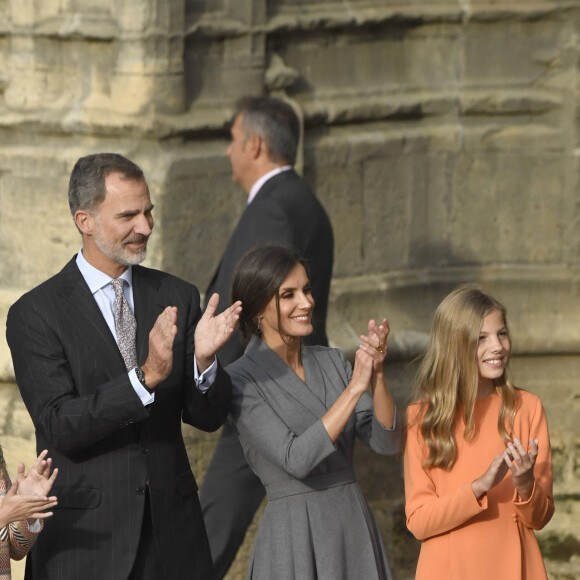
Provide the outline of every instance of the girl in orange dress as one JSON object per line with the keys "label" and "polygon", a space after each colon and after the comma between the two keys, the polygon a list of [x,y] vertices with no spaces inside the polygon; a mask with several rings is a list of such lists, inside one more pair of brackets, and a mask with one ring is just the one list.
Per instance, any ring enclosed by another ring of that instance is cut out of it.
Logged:
{"label": "girl in orange dress", "polygon": [[434,316],[429,345],[418,374],[414,403],[407,408],[407,436],[404,458],[407,528],[422,542],[415,580],[546,580],[547,576],[534,531],[543,528],[550,520],[554,512],[551,454],[547,421],[540,398],[513,385],[508,378],[508,364],[511,346],[505,307],[475,286],[463,286],[448,295],[439,306]]}

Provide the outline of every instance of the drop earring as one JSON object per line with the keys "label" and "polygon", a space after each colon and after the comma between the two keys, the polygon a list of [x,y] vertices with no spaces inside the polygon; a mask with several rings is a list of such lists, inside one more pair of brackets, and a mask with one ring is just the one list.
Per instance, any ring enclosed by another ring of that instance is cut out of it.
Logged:
{"label": "drop earring", "polygon": [[257,333],[260,334],[261,334],[261,318],[263,317],[257,317]]}

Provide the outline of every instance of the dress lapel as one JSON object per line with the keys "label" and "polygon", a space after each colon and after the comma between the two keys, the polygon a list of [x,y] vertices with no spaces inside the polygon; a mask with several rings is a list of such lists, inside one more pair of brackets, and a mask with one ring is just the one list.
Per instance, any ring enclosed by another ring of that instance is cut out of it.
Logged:
{"label": "dress lapel", "polygon": [[[317,418],[323,415],[327,409],[321,397],[314,393],[309,386],[298,377],[279,356],[257,337],[253,337],[245,352],[246,356],[255,363],[270,380],[275,382],[277,387],[283,391],[299,405],[310,414]],[[314,379],[317,375],[310,371],[310,376]],[[306,376],[307,382],[310,377]]]}

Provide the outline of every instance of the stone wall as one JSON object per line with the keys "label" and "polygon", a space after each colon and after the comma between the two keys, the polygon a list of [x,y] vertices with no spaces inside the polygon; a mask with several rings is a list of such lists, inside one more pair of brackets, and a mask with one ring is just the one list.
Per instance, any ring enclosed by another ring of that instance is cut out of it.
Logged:
{"label": "stone wall", "polygon": [[[464,281],[478,282],[507,304],[514,338],[516,383],[540,395],[548,411],[554,456],[557,515],[539,536],[552,580],[580,576],[580,449],[579,410],[580,220],[578,127],[580,1],[393,0],[0,0],[0,237],[0,318],[21,293],[58,271],[81,244],[65,203],[68,174],[79,155],[110,149],[127,155],[145,168],[155,205],[156,227],[147,264],[171,271],[205,288],[244,203],[244,193],[232,183],[225,150],[233,101],[242,94],[272,93],[291,100],[306,127],[300,167],[329,212],[337,239],[329,327],[331,340],[351,354],[367,318],[388,315],[393,331],[388,369],[390,383],[402,408],[412,384],[412,359],[422,351],[434,307],[451,288]],[[359,449],[356,468],[380,524],[398,579],[411,578],[418,545],[405,529],[400,460],[381,460]],[[14,385],[9,353],[1,339],[0,437],[13,471],[18,458],[33,458],[33,431]],[[215,437],[185,429],[194,472],[202,478]],[[228,578],[243,578],[251,536]]]}

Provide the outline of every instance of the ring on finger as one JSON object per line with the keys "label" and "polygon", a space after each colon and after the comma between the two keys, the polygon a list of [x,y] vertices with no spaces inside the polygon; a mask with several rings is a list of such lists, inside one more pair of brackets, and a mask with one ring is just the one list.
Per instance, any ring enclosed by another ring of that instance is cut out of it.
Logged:
{"label": "ring on finger", "polygon": [[385,353],[385,351],[384,347],[380,344],[374,348],[381,355]]}

